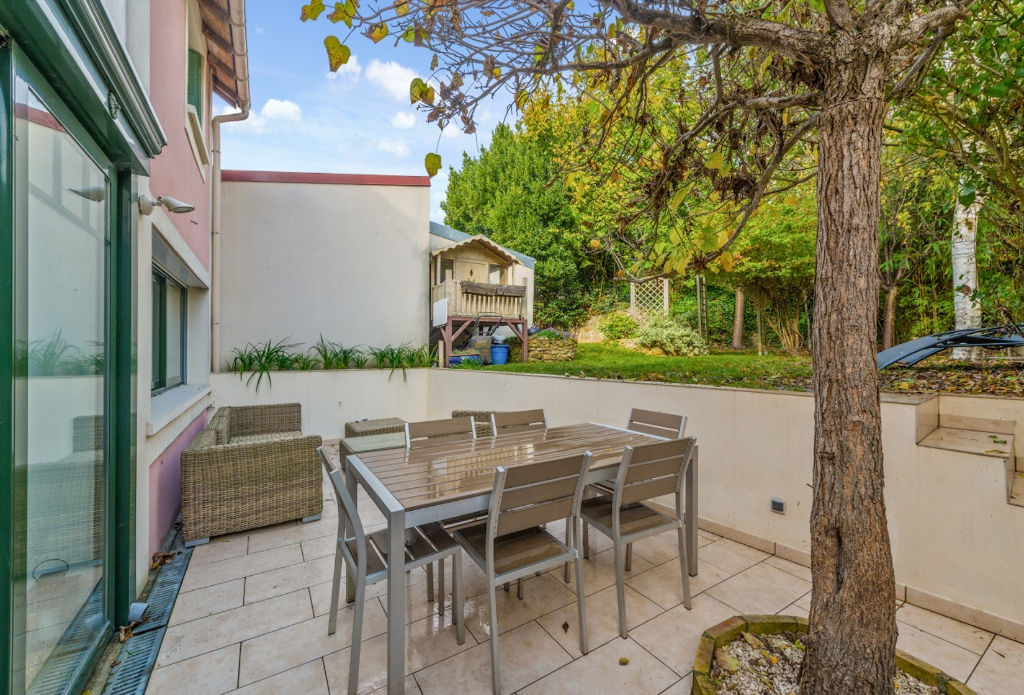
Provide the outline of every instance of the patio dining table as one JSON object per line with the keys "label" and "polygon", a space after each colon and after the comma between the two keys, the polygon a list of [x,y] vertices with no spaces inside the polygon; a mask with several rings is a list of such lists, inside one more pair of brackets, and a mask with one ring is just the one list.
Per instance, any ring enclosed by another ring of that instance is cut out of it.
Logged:
{"label": "patio dining table", "polygon": [[[358,483],[382,512],[388,524],[387,631],[387,692],[391,695],[403,693],[405,681],[406,594],[405,529],[432,522],[439,522],[489,510],[495,469],[554,459],[587,451],[593,454],[586,481],[592,483],[613,479],[625,447],[650,443],[664,438],[595,423],[585,423],[547,429],[539,428],[473,439],[450,440],[440,439],[412,449],[398,448],[343,455],[346,485],[355,500]],[[697,449],[695,445],[685,481],[686,542],[689,575],[697,575]],[[346,580],[348,600],[353,600],[353,584]]]}

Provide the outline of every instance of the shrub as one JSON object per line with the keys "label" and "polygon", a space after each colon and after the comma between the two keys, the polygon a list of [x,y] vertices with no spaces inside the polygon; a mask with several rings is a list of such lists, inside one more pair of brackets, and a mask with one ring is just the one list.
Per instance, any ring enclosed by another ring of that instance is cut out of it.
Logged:
{"label": "shrub", "polygon": [[631,338],[635,336],[638,326],[637,322],[633,318],[627,314],[621,313],[613,313],[601,320],[599,324],[599,329],[606,340],[616,340],[624,338]]}
{"label": "shrub", "polygon": [[706,343],[697,332],[687,326],[678,323],[666,315],[660,314],[650,318],[642,328],[637,332],[636,341],[641,347],[661,349],[666,355],[683,356],[703,355],[708,353],[708,348]]}

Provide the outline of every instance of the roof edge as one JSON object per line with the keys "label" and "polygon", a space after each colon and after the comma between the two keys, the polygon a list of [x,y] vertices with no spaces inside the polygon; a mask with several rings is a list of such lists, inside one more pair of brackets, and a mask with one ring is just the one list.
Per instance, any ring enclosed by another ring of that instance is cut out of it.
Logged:
{"label": "roof edge", "polygon": [[221,175],[223,182],[294,183],[307,184],[364,185],[430,187],[430,178],[426,176],[357,174],[313,172],[266,171],[250,170],[222,170]]}

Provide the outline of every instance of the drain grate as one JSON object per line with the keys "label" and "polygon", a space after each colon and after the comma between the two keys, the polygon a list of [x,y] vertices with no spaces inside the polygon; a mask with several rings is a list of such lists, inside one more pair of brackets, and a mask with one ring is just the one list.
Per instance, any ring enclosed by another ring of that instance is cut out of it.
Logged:
{"label": "drain grate", "polygon": [[144,615],[148,618],[144,624],[139,626],[132,636],[122,647],[118,658],[119,663],[110,673],[102,695],[142,695],[145,691],[165,633],[167,624],[191,556],[191,549],[184,549],[170,562],[161,568],[147,600],[148,606]]}
{"label": "drain grate", "polygon": [[161,627],[145,633],[133,636],[122,647],[119,659],[119,663],[109,677],[103,695],[143,695],[147,687],[150,674],[165,633],[166,627]]}

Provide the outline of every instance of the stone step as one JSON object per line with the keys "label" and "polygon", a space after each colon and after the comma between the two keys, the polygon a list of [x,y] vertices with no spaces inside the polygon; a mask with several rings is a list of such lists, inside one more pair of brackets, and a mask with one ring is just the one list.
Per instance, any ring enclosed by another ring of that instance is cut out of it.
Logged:
{"label": "stone step", "polygon": [[921,440],[919,446],[934,448],[1004,459],[1009,459],[1014,456],[1014,436],[1010,434],[940,426]]}

